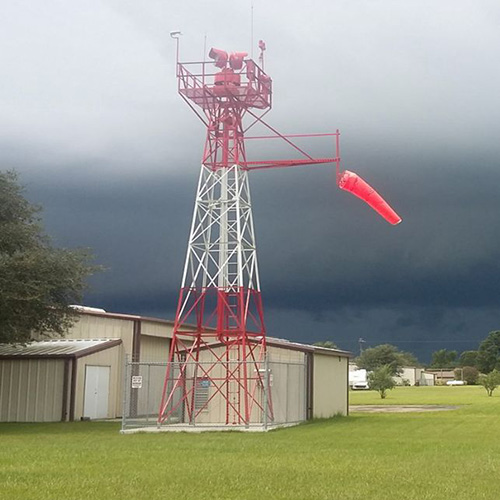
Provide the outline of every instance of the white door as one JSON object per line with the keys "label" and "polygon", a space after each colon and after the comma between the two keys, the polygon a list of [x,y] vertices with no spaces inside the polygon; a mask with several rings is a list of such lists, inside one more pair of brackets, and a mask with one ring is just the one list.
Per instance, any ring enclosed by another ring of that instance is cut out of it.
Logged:
{"label": "white door", "polygon": [[108,413],[109,382],[110,374],[110,366],[95,366],[87,365],[85,373],[84,411],[83,416],[91,419],[108,418]]}

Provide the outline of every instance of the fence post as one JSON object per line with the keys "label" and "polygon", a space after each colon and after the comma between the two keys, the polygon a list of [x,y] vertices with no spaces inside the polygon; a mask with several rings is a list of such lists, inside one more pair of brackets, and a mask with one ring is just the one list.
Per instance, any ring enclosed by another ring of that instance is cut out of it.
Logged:
{"label": "fence post", "polygon": [[[197,383],[198,361],[195,361],[193,368],[193,375],[192,380],[193,388],[192,386],[191,407],[191,411],[189,425],[196,425],[196,405]],[[187,402],[189,408],[189,401],[188,403]]]}
{"label": "fence post", "polygon": [[146,415],[146,424],[149,425],[150,402],[150,390],[151,370],[151,364],[148,363],[148,370],[147,387],[146,408],[145,407]]}
{"label": "fence post", "polygon": [[268,419],[269,385],[269,373],[268,358],[268,354],[269,353],[265,352],[264,357],[264,409],[263,422],[264,430],[267,430],[268,424]]}
{"label": "fence post", "polygon": [[289,370],[290,364],[288,361],[286,364],[286,385],[285,398],[286,396],[285,402],[286,400],[285,409],[285,423],[289,423],[289,414],[290,412],[289,407],[289,403],[290,381]]}
{"label": "fence post", "polygon": [[304,355],[302,367],[303,375],[303,392],[302,390],[304,401],[303,408],[303,412],[301,416],[301,421],[306,421],[307,419],[308,396],[309,387],[308,386],[307,367],[306,356]]}
{"label": "fence post", "polygon": [[121,431],[123,432],[126,427],[126,416],[128,404],[129,384],[128,376],[129,356],[127,353],[124,358],[123,373],[123,381],[122,379],[123,387],[123,395],[122,418],[122,427]]}

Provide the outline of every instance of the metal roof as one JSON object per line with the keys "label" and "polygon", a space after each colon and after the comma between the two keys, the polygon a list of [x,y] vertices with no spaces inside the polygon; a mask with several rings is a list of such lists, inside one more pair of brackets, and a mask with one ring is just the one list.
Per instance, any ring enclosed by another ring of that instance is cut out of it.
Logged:
{"label": "metal roof", "polygon": [[[333,356],[337,356],[349,358],[354,357],[351,352],[338,349],[325,348],[323,347],[300,343],[273,337],[266,337],[266,345],[270,347],[274,347],[303,352],[315,353]],[[200,348],[201,350],[220,347],[224,345],[222,342],[214,342]]]}
{"label": "metal roof", "polygon": [[328,348],[307,344],[291,341],[284,339],[272,337],[267,337],[266,341],[267,345],[275,347],[281,347],[287,349],[297,350],[305,352],[316,352],[320,354],[333,355],[345,357],[353,357],[352,353],[348,351],[337,349]]}
{"label": "metal roof", "polygon": [[112,338],[108,339],[67,339],[47,340],[31,342],[25,345],[19,344],[0,344],[0,358],[22,358],[26,357],[47,358],[56,358],[79,357],[103,350],[121,344],[121,339]]}
{"label": "metal roof", "polygon": [[75,305],[71,306],[79,315],[85,315],[94,316],[113,319],[119,319],[133,321],[139,320],[168,325],[173,327],[174,321],[165,319],[131,314],[109,312],[103,309],[94,307]]}

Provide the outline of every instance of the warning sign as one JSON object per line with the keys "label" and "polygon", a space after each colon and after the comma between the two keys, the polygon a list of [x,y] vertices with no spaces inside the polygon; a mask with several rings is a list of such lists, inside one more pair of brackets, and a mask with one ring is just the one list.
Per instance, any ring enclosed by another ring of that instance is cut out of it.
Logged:
{"label": "warning sign", "polygon": [[132,376],[132,389],[138,389],[142,388],[142,376]]}

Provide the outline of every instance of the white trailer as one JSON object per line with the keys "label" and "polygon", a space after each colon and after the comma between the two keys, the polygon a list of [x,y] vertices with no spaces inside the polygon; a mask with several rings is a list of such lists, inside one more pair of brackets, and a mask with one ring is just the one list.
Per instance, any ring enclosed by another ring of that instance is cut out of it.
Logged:
{"label": "white trailer", "polygon": [[357,369],[355,370],[349,371],[349,385],[351,389],[355,390],[362,389],[360,390],[369,389],[367,378],[367,369]]}

